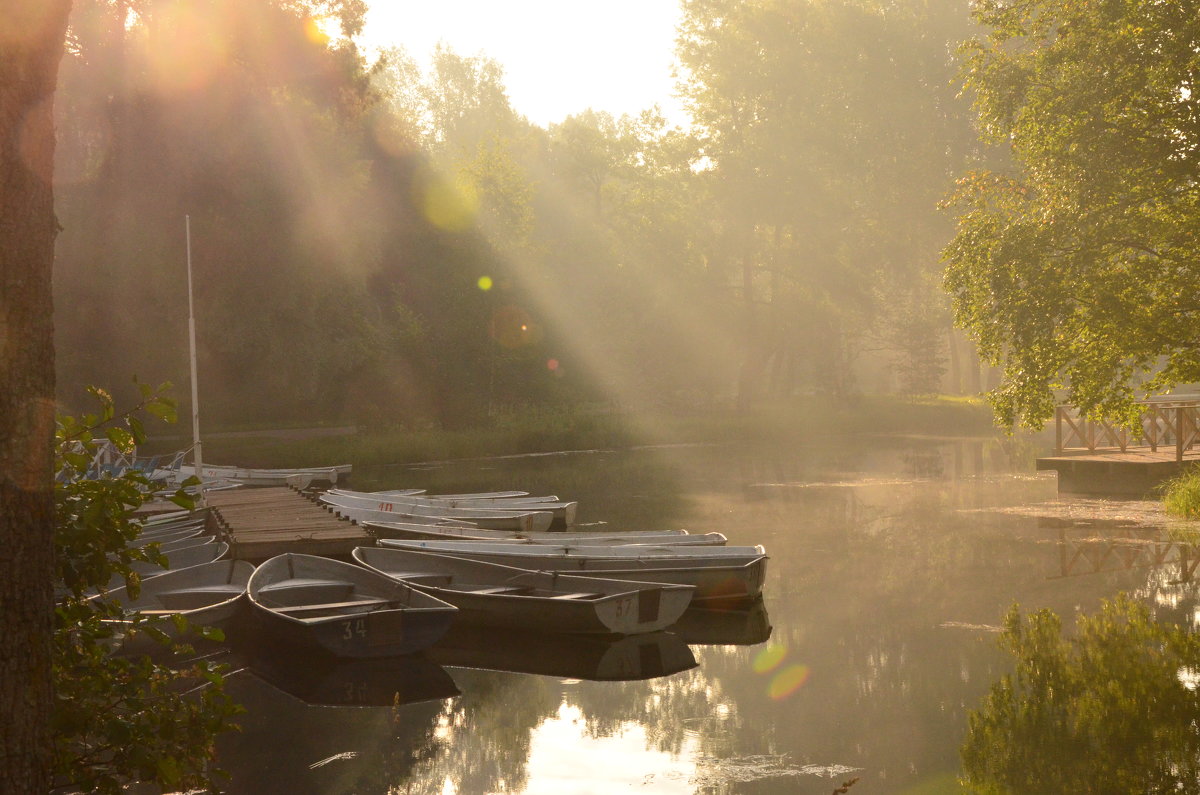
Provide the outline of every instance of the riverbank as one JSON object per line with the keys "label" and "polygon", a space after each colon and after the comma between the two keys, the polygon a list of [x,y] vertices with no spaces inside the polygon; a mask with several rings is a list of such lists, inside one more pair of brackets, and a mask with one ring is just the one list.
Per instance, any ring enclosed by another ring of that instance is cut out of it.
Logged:
{"label": "riverbank", "polygon": [[[395,426],[384,427],[328,426],[309,428],[214,429],[203,434],[205,460],[249,466],[291,467],[341,463],[364,465],[413,463],[485,456],[526,454],[566,450],[626,448],[640,445],[744,443],[817,440],[839,435],[897,435],[966,436],[989,435],[995,432],[989,407],[980,399],[948,398],[907,399],[894,396],[860,396],[845,401],[821,396],[807,396],[760,406],[752,415],[712,410],[650,416],[625,414],[606,408],[531,411],[495,417],[487,425],[457,430]],[[180,437],[153,439],[153,452],[166,452],[187,444]]]}

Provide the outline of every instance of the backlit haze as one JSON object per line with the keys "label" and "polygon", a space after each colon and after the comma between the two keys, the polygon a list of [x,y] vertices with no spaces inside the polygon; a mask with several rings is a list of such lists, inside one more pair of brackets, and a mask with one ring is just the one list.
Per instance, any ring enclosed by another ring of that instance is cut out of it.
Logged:
{"label": "backlit haze", "polygon": [[553,0],[512,0],[503,4],[488,0],[443,0],[435,4],[374,0],[370,5],[361,42],[368,51],[390,46],[401,46],[425,68],[435,46],[441,41],[461,56],[487,56],[503,65],[506,85],[513,107],[535,124],[546,126],[589,108],[606,111],[614,115],[635,114],[657,104],[674,123],[683,123],[683,114],[674,92],[672,70],[675,30],[680,11],[677,0],[614,0],[598,5]]}

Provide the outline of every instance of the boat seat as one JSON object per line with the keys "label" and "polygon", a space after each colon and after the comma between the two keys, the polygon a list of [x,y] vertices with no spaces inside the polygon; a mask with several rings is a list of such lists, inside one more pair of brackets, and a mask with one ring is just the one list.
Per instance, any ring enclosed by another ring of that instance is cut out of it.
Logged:
{"label": "boat seat", "polygon": [[229,583],[189,587],[171,590],[160,591],[158,595],[163,596],[197,593],[240,593],[245,590],[245,586]]}
{"label": "boat seat", "polygon": [[337,602],[297,605],[286,607],[271,608],[276,612],[287,614],[310,611],[331,610],[339,610],[347,608],[360,607],[376,605],[395,605],[399,603],[381,598],[365,599]]}
{"label": "boat seat", "polygon": [[387,575],[392,578],[417,584],[436,585],[448,584],[451,579],[449,575],[427,572],[387,572]]}
{"label": "boat seat", "polygon": [[192,588],[184,588],[159,592],[155,595],[165,608],[177,610],[185,610],[194,609],[217,603],[242,594],[246,589],[242,586],[231,584],[221,584],[219,585],[199,586]]}
{"label": "boat seat", "polygon": [[343,581],[303,578],[296,578],[265,586],[258,591],[259,595],[275,603],[307,606],[320,602],[346,599],[354,593],[354,583]]}
{"label": "boat seat", "polygon": [[461,589],[467,593],[489,595],[501,594],[512,595],[526,593],[530,592],[531,588],[516,586],[500,586],[498,587],[487,587],[479,588],[469,587]]}
{"label": "boat seat", "polygon": [[551,598],[560,599],[593,599],[601,597],[603,594],[586,592],[579,592],[575,593],[557,594]]}

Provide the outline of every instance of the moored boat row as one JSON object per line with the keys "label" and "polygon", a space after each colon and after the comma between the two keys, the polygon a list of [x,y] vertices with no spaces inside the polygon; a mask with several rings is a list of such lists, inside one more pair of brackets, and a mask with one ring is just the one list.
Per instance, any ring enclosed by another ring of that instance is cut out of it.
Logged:
{"label": "moored boat row", "polygon": [[[256,634],[337,657],[356,658],[410,654],[433,645],[452,623],[549,633],[628,635],[659,632],[675,625],[690,605],[710,608],[750,603],[761,597],[767,554],[762,546],[729,546],[723,533],[690,534],[682,530],[648,532],[552,531],[545,529],[561,508],[561,519],[574,521],[574,503],[553,496],[535,497],[518,491],[424,497],[411,490],[367,493],[330,489],[319,496],[330,509],[356,514],[375,546],[359,546],[345,559],[291,552],[272,554],[254,569],[249,562],[222,561],[230,546],[212,536],[206,527],[221,532],[221,522],[204,521],[203,514],[179,512],[143,521],[143,531],[132,544],[157,550],[168,565],[135,562],[133,569],[144,581],[142,593],[134,600],[114,582],[102,598],[129,601],[122,609],[154,618],[178,615],[197,625],[224,620],[219,611],[242,603]],[[546,524],[517,523],[510,529],[478,526],[480,516],[491,518],[538,517]]]}

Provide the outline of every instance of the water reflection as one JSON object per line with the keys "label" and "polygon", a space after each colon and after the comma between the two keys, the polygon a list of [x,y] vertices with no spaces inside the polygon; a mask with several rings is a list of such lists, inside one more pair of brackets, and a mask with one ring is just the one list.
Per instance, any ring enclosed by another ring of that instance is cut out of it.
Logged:
{"label": "water reflection", "polygon": [[439,701],[459,695],[459,691],[451,675],[442,667],[420,655],[386,658],[342,660],[284,653],[278,648],[265,648],[247,661],[249,671],[271,685],[311,705],[344,706],[396,706],[427,701]]}
{"label": "water reflection", "polygon": [[1016,675],[1002,677],[992,687],[980,710],[972,712],[963,754],[965,781],[972,792],[1200,792],[1200,738],[1195,729],[1200,716],[1200,698],[1193,673],[1200,668],[1200,640],[1186,628],[1154,621],[1146,605],[1118,597],[1095,616],[1081,619],[1074,637],[1064,637],[1058,616],[1047,610],[1024,616],[1014,610],[1008,617],[1003,642],[1016,659]]}
{"label": "water reflection", "polygon": [[235,795],[261,795],[265,793],[387,793],[394,782],[407,780],[421,760],[439,754],[442,742],[435,733],[444,708],[442,701],[429,701],[392,708],[357,708],[314,706],[265,684],[257,677],[243,673],[228,678],[227,689],[248,711],[240,720],[243,731],[222,737],[218,742],[219,766],[233,775],[225,791]]}
{"label": "water reflection", "polygon": [[764,643],[770,638],[772,630],[764,601],[758,600],[748,606],[730,609],[689,608],[670,630],[688,644],[695,645],[754,645]]}
{"label": "water reflection", "polygon": [[[461,695],[412,707],[437,710],[395,728],[388,708],[305,707],[326,717],[308,719],[310,737],[290,747],[296,701],[278,715],[276,703],[259,693],[251,716],[255,751],[220,759],[240,779],[264,785],[243,792],[279,792],[254,767],[271,764],[298,771],[343,751],[359,755],[298,774],[296,791],[458,793],[551,791],[551,784],[595,793],[635,788],[644,793],[828,793],[855,776],[854,792],[954,791],[969,715],[1014,664],[996,645],[996,628],[1014,601],[1029,611],[1047,607],[1064,616],[1098,611],[1102,600],[1124,590],[1170,620],[1193,621],[1197,608],[1194,553],[1177,546],[1155,567],[1157,541],[1139,530],[1046,524],[1035,515],[1058,502],[1055,480],[1035,476],[1024,451],[994,440],[837,439],[811,447],[659,449],[446,464],[423,470],[394,468],[355,472],[355,488],[414,487],[446,492],[516,487],[580,499],[582,520],[612,529],[723,532],[732,544],[765,544],[771,556],[763,602],[744,612],[687,616],[650,650],[575,642],[557,654],[548,645],[510,635],[464,641],[429,659],[446,667]],[[366,716],[342,723],[327,712]],[[552,760],[570,758],[571,777]],[[336,768],[348,770],[345,778],[323,778]]]}
{"label": "water reflection", "polygon": [[441,665],[466,667],[508,672],[603,681],[642,680],[665,676],[695,667],[697,663],[688,645],[677,634],[660,632],[612,638],[544,633],[462,625],[453,627],[427,654]]}
{"label": "water reflection", "polygon": [[1048,518],[1039,520],[1044,525],[1058,528],[1059,577],[1077,577],[1116,571],[1133,571],[1169,567],[1171,583],[1185,583],[1193,581],[1200,558],[1200,551],[1193,539],[1176,537],[1163,527],[1145,526],[1129,520],[1091,520],[1084,522],[1066,521]]}

